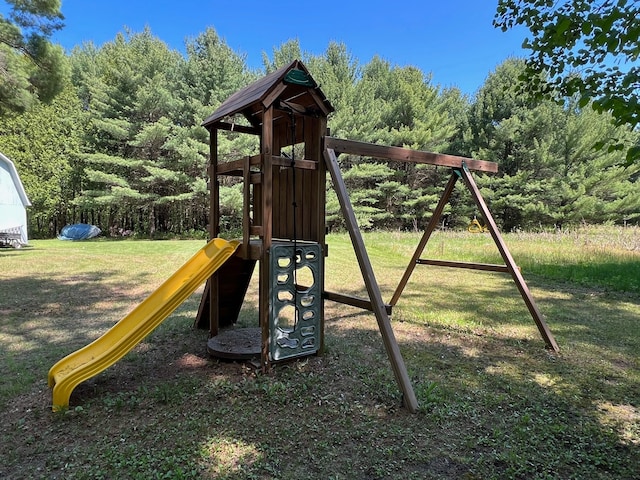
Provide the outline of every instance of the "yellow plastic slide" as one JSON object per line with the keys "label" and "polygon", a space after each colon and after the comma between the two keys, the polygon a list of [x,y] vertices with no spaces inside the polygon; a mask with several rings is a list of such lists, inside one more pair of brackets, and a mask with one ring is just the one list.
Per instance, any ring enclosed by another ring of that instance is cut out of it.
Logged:
{"label": "yellow plastic slide", "polygon": [[100,337],[88,345],[60,360],[50,370],[48,376],[48,385],[53,388],[53,411],[67,408],[72,391],[77,385],[101,372],[119,360],[151,332],[185,300],[235,252],[240,242],[215,238],[200,250],[156,290],[133,310]]}

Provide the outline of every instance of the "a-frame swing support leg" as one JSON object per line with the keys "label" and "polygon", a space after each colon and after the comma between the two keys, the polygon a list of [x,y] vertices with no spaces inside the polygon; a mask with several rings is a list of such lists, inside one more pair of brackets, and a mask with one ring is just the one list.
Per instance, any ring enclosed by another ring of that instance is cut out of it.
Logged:
{"label": "a-frame swing support leg", "polygon": [[361,271],[388,357],[391,363],[395,378],[403,394],[403,401],[406,408],[414,414],[417,410],[418,404],[405,365],[392,329],[390,320],[367,252],[355,216],[344,181],[341,174],[335,153],[333,149],[325,149],[323,154],[334,185]]}
{"label": "a-frame swing support leg", "polygon": [[511,275],[543,339],[548,347],[557,352],[559,348],[553,336],[535,302],[523,277],[503,239],[491,214],[469,170],[464,166],[460,168],[455,168],[426,229],[400,282],[390,302],[391,306],[395,306],[416,266],[432,233],[435,229],[446,205],[452,193],[458,178],[462,178],[471,195],[487,224],[491,235],[505,263],[507,270]]}
{"label": "a-frame swing support leg", "polygon": [[395,306],[403,291],[417,264],[432,233],[437,226],[447,203],[453,191],[459,176],[453,172],[438,203],[421,239],[403,276],[390,301],[390,306]]}
{"label": "a-frame swing support leg", "polygon": [[548,347],[558,352],[559,348],[551,332],[543,318],[523,277],[504,241],[490,212],[471,174],[467,168],[463,166],[459,171],[461,176],[483,216],[488,226],[492,237],[529,311],[537,326],[540,333]]}

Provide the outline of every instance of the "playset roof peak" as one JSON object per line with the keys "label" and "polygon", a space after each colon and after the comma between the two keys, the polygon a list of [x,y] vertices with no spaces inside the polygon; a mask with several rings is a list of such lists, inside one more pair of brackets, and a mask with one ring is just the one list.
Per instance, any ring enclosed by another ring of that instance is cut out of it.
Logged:
{"label": "playset roof peak", "polygon": [[294,60],[288,65],[274,71],[233,94],[218,107],[202,124],[205,128],[211,128],[226,118],[241,114],[247,119],[252,126],[257,127],[262,123],[262,112],[274,104],[284,110],[290,110],[297,114],[328,116],[334,109],[309,72],[305,65],[299,60]]}

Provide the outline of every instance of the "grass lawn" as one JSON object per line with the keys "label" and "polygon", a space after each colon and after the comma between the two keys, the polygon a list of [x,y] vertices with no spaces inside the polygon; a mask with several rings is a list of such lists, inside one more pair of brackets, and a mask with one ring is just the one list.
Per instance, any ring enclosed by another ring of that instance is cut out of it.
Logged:
{"label": "grass lawn", "polygon": [[[131,310],[201,247],[204,241],[33,241],[29,249],[0,249],[0,406],[4,412],[0,428],[0,479],[361,479],[640,479],[640,229],[588,228],[565,234],[509,234],[504,237],[562,351],[558,354],[548,351],[509,275],[419,265],[393,312],[393,327],[420,405],[417,415],[405,411],[373,314],[326,301],[325,354],[277,365],[271,374],[263,375],[249,364],[217,361],[206,353],[207,332],[192,329],[199,300],[197,292],[120,362],[74,389],[69,410],[53,413],[46,372],[56,361],[95,339]],[[391,296],[418,241],[420,234],[375,232],[364,237],[385,300]],[[490,235],[437,231],[430,241],[424,257],[501,263]],[[366,293],[347,234],[330,234],[326,290],[362,296]],[[256,326],[257,289],[254,278],[239,324]]]}

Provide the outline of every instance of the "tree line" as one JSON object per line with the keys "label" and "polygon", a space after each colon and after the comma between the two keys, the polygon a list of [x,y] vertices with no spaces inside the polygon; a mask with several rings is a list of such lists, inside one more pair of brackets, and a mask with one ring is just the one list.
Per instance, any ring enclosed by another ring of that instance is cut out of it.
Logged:
{"label": "tree line", "polygon": [[[185,54],[171,49],[150,31],[121,33],[100,48],[90,43],[77,47],[62,60],[65,66],[59,94],[49,103],[36,100],[21,112],[0,110],[0,150],[15,161],[33,206],[28,213],[32,237],[53,237],[66,223],[92,223],[112,235],[206,235],[208,212],[208,133],[199,124],[233,93],[268,72],[301,58],[336,110],[328,119],[332,136],[477,158],[499,163],[499,174],[477,175],[477,181],[502,230],[559,228],[580,222],[637,223],[640,218],[639,164],[627,162],[625,152],[638,144],[638,132],[624,125],[614,124],[606,112],[596,113],[579,96],[541,98],[517,86],[526,68],[524,59],[508,58],[494,70],[472,98],[455,89],[434,85],[429,74],[411,66],[396,66],[379,56],[360,64],[344,44],[332,43],[318,56],[303,51],[297,41],[288,42],[263,55],[263,67],[259,72],[249,68],[243,55],[231,49],[212,27],[186,42]],[[362,228],[418,229],[424,226],[438,200],[449,171],[431,166],[385,163],[367,158],[340,156],[340,163],[357,216]],[[230,180],[220,188],[223,227],[232,229],[240,227],[242,203],[241,185]],[[465,226],[476,213],[465,191],[457,191],[446,211],[445,225],[453,228]],[[220,138],[221,161],[256,152],[255,140],[237,133]],[[343,226],[337,199],[328,183],[327,224],[331,229]]]}

